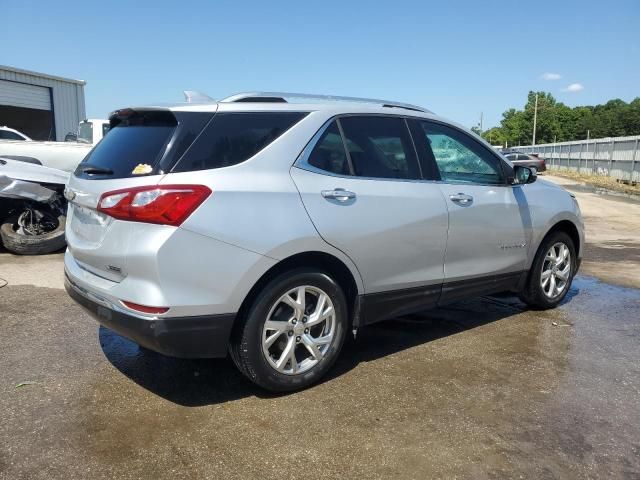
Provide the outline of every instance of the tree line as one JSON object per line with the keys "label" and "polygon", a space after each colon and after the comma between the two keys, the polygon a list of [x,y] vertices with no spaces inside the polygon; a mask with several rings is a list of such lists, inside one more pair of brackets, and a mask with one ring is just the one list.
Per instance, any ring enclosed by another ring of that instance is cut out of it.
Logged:
{"label": "tree line", "polygon": [[589,138],[598,138],[636,135],[640,134],[640,96],[628,103],[620,99],[613,99],[604,104],[592,106],[580,106],[572,108],[555,100],[551,93],[530,91],[526,104],[522,110],[511,108],[503,113],[500,125],[481,132],[478,126],[471,128],[492,144],[505,146],[520,145],[530,145],[532,141],[535,101],[536,92],[538,96],[536,136],[536,144],[581,140]]}

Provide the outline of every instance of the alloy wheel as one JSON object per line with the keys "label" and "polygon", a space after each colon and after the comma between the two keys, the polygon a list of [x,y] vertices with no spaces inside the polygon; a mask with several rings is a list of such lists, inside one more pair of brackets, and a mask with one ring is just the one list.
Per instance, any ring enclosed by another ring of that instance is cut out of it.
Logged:
{"label": "alloy wheel", "polygon": [[289,290],[274,303],[269,312],[262,331],[262,349],[265,357],[272,368],[281,373],[290,375],[301,374],[311,369],[323,359],[330,347],[335,337],[336,325],[335,308],[328,294],[318,287],[307,285],[302,285]]}
{"label": "alloy wheel", "polygon": [[540,280],[540,285],[544,294],[549,298],[554,299],[560,296],[568,286],[571,274],[571,254],[567,245],[562,242],[556,242],[547,252],[543,262]]}

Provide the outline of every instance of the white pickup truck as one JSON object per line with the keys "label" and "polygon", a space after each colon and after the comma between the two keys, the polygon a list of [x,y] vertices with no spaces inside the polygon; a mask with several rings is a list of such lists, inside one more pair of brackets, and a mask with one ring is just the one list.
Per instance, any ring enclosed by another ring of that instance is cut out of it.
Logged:
{"label": "white pickup truck", "polygon": [[109,121],[102,119],[88,119],[79,123],[75,141],[56,142],[43,141],[0,140],[0,157],[25,161],[42,165],[51,168],[59,169],[71,173],[93,147],[96,143],[100,141],[109,129]]}

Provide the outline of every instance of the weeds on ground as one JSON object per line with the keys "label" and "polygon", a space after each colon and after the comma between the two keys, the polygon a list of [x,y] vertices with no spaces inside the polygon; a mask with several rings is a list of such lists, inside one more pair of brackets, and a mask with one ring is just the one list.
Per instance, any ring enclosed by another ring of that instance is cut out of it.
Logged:
{"label": "weeds on ground", "polygon": [[590,175],[569,170],[551,169],[547,172],[551,175],[567,178],[578,181],[580,181],[592,186],[630,195],[640,195],[640,184],[633,185],[620,182],[614,178],[598,175]]}

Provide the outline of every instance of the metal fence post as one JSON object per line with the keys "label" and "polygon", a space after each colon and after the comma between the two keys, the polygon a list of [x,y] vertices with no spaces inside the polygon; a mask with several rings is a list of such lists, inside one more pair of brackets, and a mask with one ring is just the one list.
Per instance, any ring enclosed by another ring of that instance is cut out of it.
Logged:
{"label": "metal fence post", "polygon": [[580,173],[581,169],[582,151],[583,153],[584,142],[581,142],[580,145],[580,149],[578,159],[578,173]]}
{"label": "metal fence post", "polygon": [[639,139],[637,138],[636,137],[634,151],[632,159],[630,175],[630,181],[634,181],[634,177],[636,160],[638,155]]}
{"label": "metal fence post", "polygon": [[594,140],[594,149],[592,167],[592,172],[594,175],[597,174],[596,163],[597,152],[598,150],[598,145],[597,140]]}
{"label": "metal fence post", "polygon": [[611,139],[611,146],[609,151],[608,168],[607,176],[611,176],[612,165],[613,159],[613,155],[615,143],[615,139]]}
{"label": "metal fence post", "polygon": [[570,144],[569,149],[569,164],[573,157],[573,148],[574,144]]}

